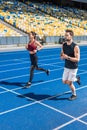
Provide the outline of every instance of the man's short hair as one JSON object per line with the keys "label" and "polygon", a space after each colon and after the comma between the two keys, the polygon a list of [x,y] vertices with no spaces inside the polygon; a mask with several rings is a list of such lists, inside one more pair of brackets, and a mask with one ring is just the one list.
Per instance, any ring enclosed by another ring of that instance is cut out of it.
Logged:
{"label": "man's short hair", "polygon": [[69,33],[73,38],[74,34],[73,30],[68,29],[64,31],[67,33]]}

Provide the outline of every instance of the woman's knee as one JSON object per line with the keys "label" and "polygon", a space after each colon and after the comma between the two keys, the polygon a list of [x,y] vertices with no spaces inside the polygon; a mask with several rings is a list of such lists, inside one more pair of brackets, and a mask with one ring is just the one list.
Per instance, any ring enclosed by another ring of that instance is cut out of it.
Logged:
{"label": "woman's knee", "polygon": [[33,69],[35,68],[33,64],[30,69],[31,70],[35,70]]}

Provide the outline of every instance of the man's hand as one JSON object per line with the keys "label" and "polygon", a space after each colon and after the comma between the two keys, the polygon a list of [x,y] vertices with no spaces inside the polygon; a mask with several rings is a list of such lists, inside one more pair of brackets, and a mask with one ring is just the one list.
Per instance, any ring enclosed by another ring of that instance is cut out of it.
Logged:
{"label": "man's hand", "polygon": [[69,56],[63,53],[62,56],[63,59],[68,59]]}

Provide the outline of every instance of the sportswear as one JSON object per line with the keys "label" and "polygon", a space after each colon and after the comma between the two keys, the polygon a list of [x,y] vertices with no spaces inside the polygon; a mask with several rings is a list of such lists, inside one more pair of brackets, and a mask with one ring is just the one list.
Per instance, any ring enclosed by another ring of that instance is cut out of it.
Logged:
{"label": "sportswear", "polygon": [[[67,43],[64,43],[63,46],[63,50],[64,54],[65,54],[71,57],[75,57],[74,53],[74,49],[77,44],[76,45],[73,41],[70,45],[67,45]],[[74,69],[78,68],[78,62],[73,62],[68,59],[65,59],[65,67],[70,69]]]}

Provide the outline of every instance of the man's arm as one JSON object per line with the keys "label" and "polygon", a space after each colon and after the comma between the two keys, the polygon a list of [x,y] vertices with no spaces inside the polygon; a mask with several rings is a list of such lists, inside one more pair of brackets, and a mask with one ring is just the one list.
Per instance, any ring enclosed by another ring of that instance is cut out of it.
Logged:
{"label": "man's arm", "polygon": [[62,46],[60,56],[61,59],[64,59],[63,54],[64,56],[63,48],[63,44]]}
{"label": "man's arm", "polygon": [[69,60],[73,62],[79,62],[80,58],[80,50],[78,46],[75,46],[74,51],[74,56],[76,57],[68,57],[68,61]]}
{"label": "man's arm", "polygon": [[71,61],[74,62],[79,62],[80,58],[80,50],[78,46],[75,46],[74,51],[74,56],[76,57],[71,57],[63,53],[62,55],[62,59],[66,59]]}

